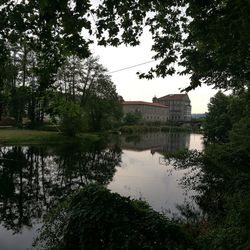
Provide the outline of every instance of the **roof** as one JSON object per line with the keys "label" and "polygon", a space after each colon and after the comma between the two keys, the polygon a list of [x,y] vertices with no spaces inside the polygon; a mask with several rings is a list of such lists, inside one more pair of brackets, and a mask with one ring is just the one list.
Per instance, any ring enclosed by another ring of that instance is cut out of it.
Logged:
{"label": "roof", "polygon": [[189,98],[187,94],[171,94],[167,95],[156,99],[163,100],[182,100],[186,98],[188,98],[189,101]]}
{"label": "roof", "polygon": [[166,107],[168,106],[157,103],[153,103],[141,101],[126,101],[121,104],[123,105],[144,105],[148,106],[161,107],[168,108]]}

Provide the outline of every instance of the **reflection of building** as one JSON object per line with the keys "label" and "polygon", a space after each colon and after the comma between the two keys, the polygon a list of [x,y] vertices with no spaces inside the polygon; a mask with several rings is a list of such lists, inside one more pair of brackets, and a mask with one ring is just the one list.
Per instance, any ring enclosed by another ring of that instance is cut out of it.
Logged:
{"label": "reflection of building", "polygon": [[190,100],[187,94],[171,94],[158,98],[154,97],[153,99],[153,103],[157,103],[168,106],[169,108],[169,119],[173,121],[190,121],[191,119],[191,105]]}
{"label": "reflection of building", "polygon": [[190,134],[182,133],[164,133],[159,132],[155,133],[150,133],[135,137],[124,137],[122,141],[122,148],[125,149],[137,150],[138,151],[148,150],[150,149],[152,153],[156,152],[160,153],[169,152],[174,152],[182,149],[189,148],[190,142]]}
{"label": "reflection of building", "polygon": [[124,114],[131,112],[139,111],[142,115],[142,116],[143,121],[154,122],[152,121],[157,121],[166,122],[168,119],[169,117],[168,110],[169,112],[168,107],[162,104],[156,103],[152,103],[140,101],[128,101],[122,103]]}

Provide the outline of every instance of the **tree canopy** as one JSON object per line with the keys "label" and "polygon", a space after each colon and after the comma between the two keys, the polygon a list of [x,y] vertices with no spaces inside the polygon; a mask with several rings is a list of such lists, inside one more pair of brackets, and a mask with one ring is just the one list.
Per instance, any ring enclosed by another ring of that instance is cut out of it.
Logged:
{"label": "tree canopy", "polygon": [[158,64],[148,72],[140,74],[140,77],[152,78],[156,76],[164,77],[176,73],[176,62],[179,66],[179,74],[190,74],[191,83],[185,90],[193,89],[203,83],[220,88],[237,90],[246,88],[249,84],[250,73],[249,68],[250,49],[249,40],[250,16],[249,18],[250,4],[248,0],[238,0],[234,1],[224,0],[211,1],[175,0],[159,0],[155,1],[133,0],[118,1],[114,0],[104,0],[96,3],[86,0],[82,1],[74,0],[51,1],[47,0],[21,1],[2,0],[0,8],[0,35],[1,45],[7,42],[17,42],[26,43],[39,52],[41,68],[39,67],[41,86],[48,86],[53,79],[53,75],[62,62],[65,55],[76,54],[82,58],[90,56],[89,45],[94,39],[98,40],[99,45],[108,46],[108,45],[117,46],[122,43],[134,46],[139,45],[139,39],[144,27],[148,27],[152,35],[153,43],[152,49],[155,53],[153,58],[159,60]]}
{"label": "tree canopy", "polygon": [[208,105],[208,112],[204,121],[204,135],[207,141],[212,142],[222,143],[223,142],[227,142],[229,139],[230,132],[235,124],[242,120],[249,117],[249,91],[245,91],[241,93],[235,94],[226,95],[219,91],[215,96],[210,99],[210,103]]}
{"label": "tree canopy", "polygon": [[215,95],[215,96],[211,98],[210,102],[208,105],[208,113],[205,119],[204,126],[204,133],[205,137],[208,141],[219,142],[228,141],[229,131],[232,127],[232,125],[229,108],[230,101],[231,97],[224,94],[220,91]]}

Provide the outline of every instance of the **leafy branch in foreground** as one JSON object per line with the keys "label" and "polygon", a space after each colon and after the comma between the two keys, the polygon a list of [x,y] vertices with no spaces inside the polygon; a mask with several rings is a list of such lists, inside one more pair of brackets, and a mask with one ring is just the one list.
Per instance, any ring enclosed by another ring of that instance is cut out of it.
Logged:
{"label": "leafy branch in foreground", "polygon": [[[41,87],[46,89],[53,81],[53,76],[61,65],[67,55],[77,55],[82,58],[90,57],[89,45],[96,39],[101,46],[117,46],[123,43],[127,45],[135,46],[140,43],[140,37],[146,27],[149,31],[153,41],[152,50],[155,54],[152,59],[159,60],[158,64],[147,73],[141,73],[139,77],[145,77],[151,79],[156,76],[165,77],[176,73],[185,74],[190,74],[191,83],[186,87],[187,91],[194,89],[204,83],[218,88],[238,90],[249,87],[250,74],[249,67],[250,52],[249,45],[250,36],[249,32],[250,24],[249,20],[250,4],[249,0],[235,1],[222,0],[214,1],[200,1],[186,0],[182,1],[170,0],[166,1],[130,0],[119,1],[105,0],[94,4],[88,0],[81,1],[71,0],[52,1],[48,0],[20,1],[2,0],[0,7],[0,40],[5,46],[7,42],[14,43],[18,42],[27,44],[38,52],[40,64],[37,70]],[[181,66],[178,71],[174,65]],[[0,49],[4,52],[4,46]]]}

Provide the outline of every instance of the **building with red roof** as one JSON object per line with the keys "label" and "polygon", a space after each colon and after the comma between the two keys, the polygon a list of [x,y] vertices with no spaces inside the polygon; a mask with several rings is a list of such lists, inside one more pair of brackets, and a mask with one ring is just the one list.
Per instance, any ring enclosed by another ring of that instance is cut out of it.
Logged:
{"label": "building with red roof", "polygon": [[150,122],[161,121],[159,122],[176,121],[191,121],[191,103],[189,98],[187,94],[169,94],[158,98],[154,97],[152,103],[148,102],[140,101],[126,101],[122,102],[124,114],[131,112],[139,111],[142,115],[143,121]]}
{"label": "building with red roof", "polygon": [[149,122],[153,122],[157,121],[164,122],[168,121],[169,117],[169,108],[165,105],[158,103],[153,103],[141,101],[124,101],[123,103],[122,101],[123,111],[125,115],[130,112],[135,112],[137,111],[141,113],[143,121]]}

